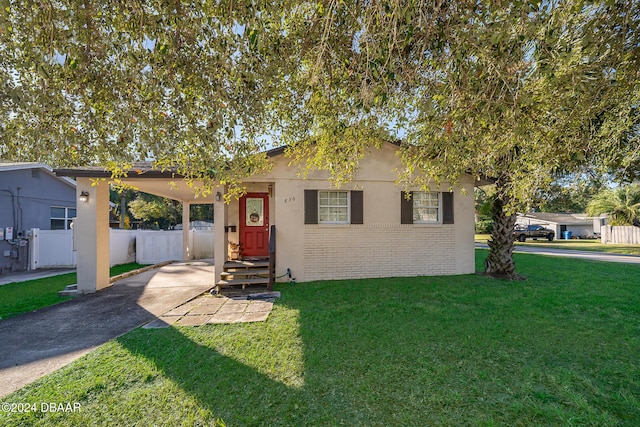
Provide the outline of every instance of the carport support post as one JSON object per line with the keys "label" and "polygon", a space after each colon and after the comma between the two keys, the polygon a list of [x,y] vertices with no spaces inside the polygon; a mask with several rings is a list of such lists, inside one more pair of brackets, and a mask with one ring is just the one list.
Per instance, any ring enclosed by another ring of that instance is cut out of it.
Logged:
{"label": "carport support post", "polygon": [[[109,213],[109,185],[106,181],[99,182],[93,187],[90,178],[79,178],[77,180],[76,192],[77,208],[77,217],[74,223],[74,231],[77,253],[77,293],[92,293],[103,288],[110,286],[109,277],[110,252]],[[80,200],[80,196],[84,191],[89,195],[84,202]]]}
{"label": "carport support post", "polygon": [[183,235],[182,233],[183,253],[183,260],[191,260],[190,241],[190,205],[188,201],[183,201],[182,208],[183,208],[182,217]]}
{"label": "carport support post", "polygon": [[228,206],[224,200],[225,187],[218,187],[214,192],[215,195],[218,191],[221,196],[221,200],[214,202],[214,258],[215,276],[214,283],[216,286],[221,279],[221,275],[224,270],[224,264],[227,259],[227,253],[228,239],[226,231],[228,212]]}

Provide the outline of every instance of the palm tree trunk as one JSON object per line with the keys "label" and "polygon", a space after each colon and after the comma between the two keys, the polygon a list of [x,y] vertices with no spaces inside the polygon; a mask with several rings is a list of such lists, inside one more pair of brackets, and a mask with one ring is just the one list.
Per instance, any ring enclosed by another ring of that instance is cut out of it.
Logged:
{"label": "palm tree trunk", "polygon": [[509,279],[523,279],[515,271],[515,264],[513,258],[513,251],[514,247],[513,232],[516,220],[516,215],[506,215],[504,208],[509,200],[506,189],[509,181],[503,177],[497,180],[496,185],[497,193],[492,205],[492,217],[494,222],[490,240],[488,242],[490,252],[485,262],[485,273],[491,276]]}

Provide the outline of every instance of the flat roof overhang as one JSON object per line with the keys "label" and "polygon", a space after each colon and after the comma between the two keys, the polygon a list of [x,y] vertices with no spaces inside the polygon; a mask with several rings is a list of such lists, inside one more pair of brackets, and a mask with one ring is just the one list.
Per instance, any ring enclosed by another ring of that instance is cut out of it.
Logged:
{"label": "flat roof overhang", "polygon": [[[163,170],[154,169],[151,163],[143,165],[139,164],[127,172],[126,176],[117,178],[118,182],[134,188],[140,191],[151,194],[193,204],[204,203],[213,203],[214,199],[212,194],[203,195],[201,190],[196,190],[196,187],[201,187],[202,182],[194,182],[193,186],[189,185],[182,175],[170,170],[161,171]],[[55,169],[56,176],[62,176],[80,178],[105,179],[111,182],[115,181],[112,177],[112,173],[104,168],[100,167],[84,167],[80,168]]]}

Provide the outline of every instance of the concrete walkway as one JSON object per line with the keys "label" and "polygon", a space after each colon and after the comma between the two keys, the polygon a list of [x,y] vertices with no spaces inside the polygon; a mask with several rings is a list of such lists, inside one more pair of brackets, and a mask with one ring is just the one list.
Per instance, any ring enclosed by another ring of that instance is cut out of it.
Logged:
{"label": "concrete walkway", "polygon": [[274,300],[280,297],[280,291],[271,291],[236,297],[228,297],[220,295],[214,296],[207,293],[199,296],[183,304],[164,314],[157,319],[143,326],[145,329],[164,328],[174,325],[183,326],[201,326],[205,324],[218,324],[241,323],[259,322],[267,320],[273,306]]}
{"label": "concrete walkway", "polygon": [[214,268],[211,262],[193,261],[176,263],[120,280],[108,288],[95,293],[78,297],[53,306],[0,321],[0,398],[18,389],[88,353],[100,345],[156,318],[213,288]]}
{"label": "concrete walkway", "polygon": [[0,285],[4,285],[10,283],[17,282],[21,282],[39,279],[54,276],[68,273],[72,273],[76,271],[76,269],[45,269],[41,270],[29,271],[22,272],[18,272],[0,275]]}

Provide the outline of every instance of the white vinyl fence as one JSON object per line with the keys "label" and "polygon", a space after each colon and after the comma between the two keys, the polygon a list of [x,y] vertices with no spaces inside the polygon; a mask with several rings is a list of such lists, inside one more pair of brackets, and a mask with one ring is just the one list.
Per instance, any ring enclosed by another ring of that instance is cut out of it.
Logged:
{"label": "white vinyl fence", "polygon": [[71,230],[46,230],[32,229],[28,235],[29,239],[29,269],[33,270],[41,268],[51,268],[55,267],[64,268],[72,268],[76,266],[76,253],[73,249],[73,235]]}
{"label": "white vinyl fence", "polygon": [[[128,230],[110,229],[110,266],[136,261],[141,264],[153,264],[165,261],[176,260],[182,260],[182,230],[167,231]],[[29,233],[29,269],[33,270],[43,268],[68,267],[72,268],[76,266],[76,253],[73,248],[73,230],[46,230],[32,229]],[[200,231],[190,230],[189,237],[189,245],[193,259],[213,258],[213,250],[214,244],[213,231]]]}
{"label": "white vinyl fence", "polygon": [[190,246],[192,249],[192,257],[195,259],[206,259],[213,258],[214,250],[214,234],[213,230],[191,230],[190,236],[191,236]]}
{"label": "white vinyl fence", "polygon": [[[143,264],[153,264],[170,260],[183,260],[182,245],[183,234],[182,230],[162,231],[152,231],[142,230],[137,232],[136,239],[136,262]],[[203,230],[189,230],[189,241],[188,245],[191,251],[191,259],[200,259],[213,258],[214,239],[213,231]]]}
{"label": "white vinyl fence", "polygon": [[640,227],[630,226],[601,226],[601,242],[604,244],[608,243],[629,244],[640,244]]}
{"label": "white vinyl fence", "polygon": [[136,230],[130,230],[110,229],[110,266],[124,264],[134,262],[136,261]]}

